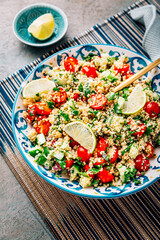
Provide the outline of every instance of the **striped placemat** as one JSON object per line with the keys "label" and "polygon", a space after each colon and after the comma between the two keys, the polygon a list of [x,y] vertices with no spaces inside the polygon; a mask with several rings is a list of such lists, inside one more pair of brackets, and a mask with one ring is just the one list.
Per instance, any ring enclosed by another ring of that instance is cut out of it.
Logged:
{"label": "striped placemat", "polygon": [[65,48],[78,44],[97,43],[108,43],[123,46],[137,51],[147,56],[142,47],[142,40],[144,32],[144,28],[133,21],[128,13],[130,9],[149,4],[153,4],[157,7],[157,11],[160,16],[160,0],[142,0],[127,9],[105,21],[101,24],[97,24],[91,29],[46,54],[24,68],[18,71],[2,81],[0,88],[2,107],[2,113],[1,118],[2,122],[1,135],[1,149],[2,155],[35,206],[53,233],[53,236],[57,239],[116,239],[143,239],[147,240],[154,239],[160,239],[159,222],[159,204],[158,200],[159,186],[158,182],[140,192],[130,196],[112,200],[100,200],[81,198],[62,191],[54,187],[39,177],[26,163],[20,154],[14,142],[11,126],[11,115],[13,102],[18,89],[20,85],[29,72],[41,61],[45,58],[54,53]]}

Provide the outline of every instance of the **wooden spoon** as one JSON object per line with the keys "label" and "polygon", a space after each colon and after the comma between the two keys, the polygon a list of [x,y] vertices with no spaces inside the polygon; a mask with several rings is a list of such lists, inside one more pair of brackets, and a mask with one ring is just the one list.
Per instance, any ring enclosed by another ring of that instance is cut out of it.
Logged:
{"label": "wooden spoon", "polygon": [[143,76],[144,75],[155,67],[160,64],[160,58],[159,58],[153,62],[139,71],[128,79],[124,81],[114,89],[114,92],[120,91],[122,89],[126,87],[136,80]]}

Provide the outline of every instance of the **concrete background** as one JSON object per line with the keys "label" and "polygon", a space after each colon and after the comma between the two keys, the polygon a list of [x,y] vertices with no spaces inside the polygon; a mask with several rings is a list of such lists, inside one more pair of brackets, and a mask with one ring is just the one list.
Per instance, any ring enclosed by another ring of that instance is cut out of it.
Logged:
{"label": "concrete background", "polygon": [[[38,3],[38,0],[0,0],[0,52],[0,80],[29,63],[56,46],[56,45],[60,44],[91,27],[97,23],[101,23],[104,20],[132,4],[136,2],[135,0],[83,0],[44,0],[39,2],[49,3],[59,7],[67,14],[69,26],[66,34],[64,38],[56,44],[46,48],[33,48],[21,43],[14,35],[12,29],[12,24],[14,17],[18,11],[30,4]],[[30,240],[28,239],[47,240],[54,239],[49,230],[39,215],[31,202],[14,176],[2,158],[0,160],[0,239],[3,240]]]}

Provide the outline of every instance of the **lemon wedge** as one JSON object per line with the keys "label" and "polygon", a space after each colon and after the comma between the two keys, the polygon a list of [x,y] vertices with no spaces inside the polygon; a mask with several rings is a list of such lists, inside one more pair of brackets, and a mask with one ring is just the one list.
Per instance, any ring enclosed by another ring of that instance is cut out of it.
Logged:
{"label": "lemon wedge", "polygon": [[146,102],[146,94],[143,90],[142,86],[139,84],[137,84],[128,98],[128,101],[125,101],[125,102],[122,109],[122,113],[128,115],[136,113],[141,110],[144,106]]}
{"label": "lemon wedge", "polygon": [[49,38],[53,33],[55,26],[55,24],[53,16],[51,13],[47,13],[47,14],[42,15],[32,22],[32,23],[28,28],[28,32],[34,37],[39,40],[45,40]]}
{"label": "lemon wedge", "polygon": [[76,121],[74,122],[72,122],[66,125],[64,129],[65,132],[76,141],[82,146],[86,149],[91,153],[93,153],[96,146],[96,139],[95,135],[92,130],[92,129],[82,122]]}
{"label": "lemon wedge", "polygon": [[50,90],[51,90],[55,87],[55,83],[52,81],[45,78],[40,78],[42,79],[34,80],[32,81],[27,84],[26,85],[23,90],[23,97],[26,98],[35,98],[37,94],[46,93]]}

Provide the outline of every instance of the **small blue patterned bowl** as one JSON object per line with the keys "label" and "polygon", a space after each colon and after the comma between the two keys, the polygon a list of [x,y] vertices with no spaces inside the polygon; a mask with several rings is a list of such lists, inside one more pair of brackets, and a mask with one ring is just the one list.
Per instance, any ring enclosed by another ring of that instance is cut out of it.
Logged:
{"label": "small blue patterned bowl", "polygon": [[[49,4],[45,4],[42,3],[38,4],[34,4],[27,7],[18,12],[14,19],[13,24],[13,29],[14,33],[19,40],[28,45],[39,47],[48,46],[58,41],[63,37],[67,30],[68,25],[68,21],[66,16],[62,10],[55,6]],[[55,27],[54,31],[52,35],[49,39],[42,41],[36,39],[28,32],[28,28],[31,23],[37,18],[42,15],[47,13],[51,13],[53,15],[55,22]]]}

